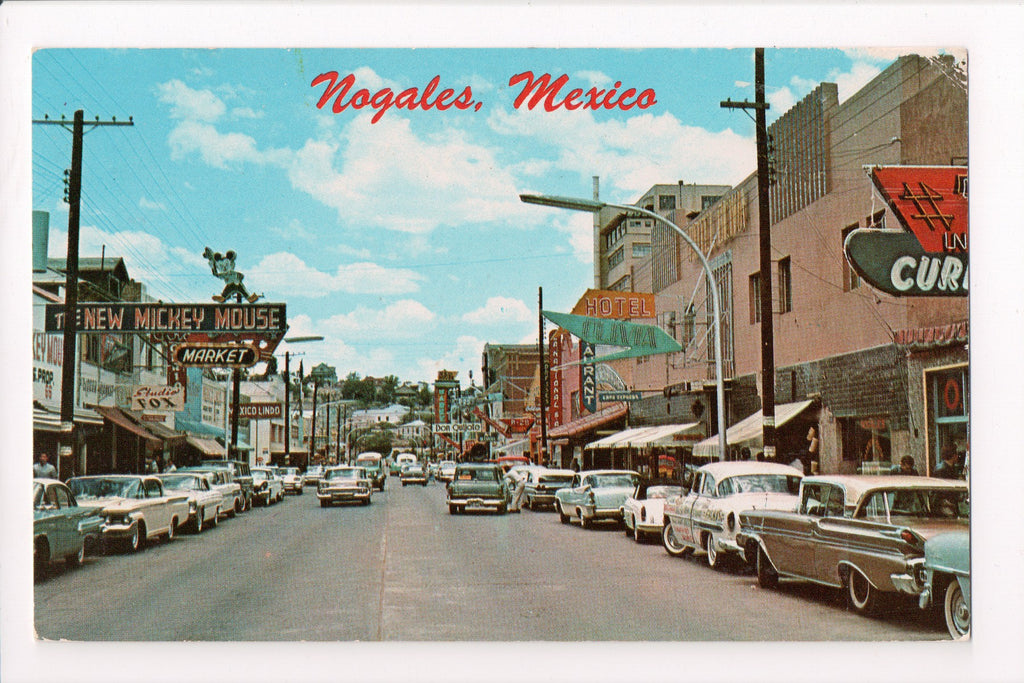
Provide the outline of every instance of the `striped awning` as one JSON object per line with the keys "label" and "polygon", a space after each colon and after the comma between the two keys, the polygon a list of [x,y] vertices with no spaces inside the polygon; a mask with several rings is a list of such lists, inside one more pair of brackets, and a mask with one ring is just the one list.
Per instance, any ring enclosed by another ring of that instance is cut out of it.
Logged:
{"label": "striped awning", "polygon": [[160,447],[164,444],[164,439],[156,435],[146,427],[133,421],[131,417],[117,407],[107,406],[95,406],[94,410],[98,413],[103,416],[104,420],[136,435],[145,439],[156,447]]}
{"label": "striped awning", "polygon": [[217,441],[210,439],[206,439],[189,435],[186,438],[188,444],[191,445],[206,455],[213,456],[222,456],[225,452],[225,448]]}
{"label": "striped awning", "polygon": [[[763,447],[763,411],[758,411],[726,429],[726,439],[728,446],[748,447],[753,449]],[[813,404],[813,400],[775,405],[775,428],[781,427]],[[693,450],[693,455],[700,457],[718,457],[719,441],[717,434],[696,444]]]}
{"label": "striped awning", "polygon": [[578,419],[549,430],[547,434],[548,438],[557,438],[582,434],[620,418],[625,417],[628,413],[628,406],[624,403],[616,403],[597,412]]}

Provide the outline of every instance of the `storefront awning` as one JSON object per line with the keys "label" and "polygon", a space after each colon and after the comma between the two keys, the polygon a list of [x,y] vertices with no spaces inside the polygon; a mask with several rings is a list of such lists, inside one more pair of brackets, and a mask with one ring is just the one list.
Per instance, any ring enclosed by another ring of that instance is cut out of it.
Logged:
{"label": "storefront awning", "polygon": [[618,403],[586,416],[549,430],[547,435],[548,439],[579,435],[626,416],[628,412],[628,406],[624,403]]}
{"label": "storefront awning", "polygon": [[648,428],[647,431],[632,438],[628,442],[631,447],[674,446],[684,445],[687,440],[681,436],[696,432],[702,427],[702,423],[688,423],[686,424],[674,424]]}
{"label": "storefront awning", "polygon": [[185,419],[176,416],[175,421],[175,429],[184,432],[197,436],[214,438],[218,437],[225,438],[225,429],[208,425],[204,423]]}
{"label": "storefront awning", "polygon": [[498,453],[517,452],[524,452],[529,450],[530,439],[523,439],[507,443],[499,447],[491,449],[492,454]]}
{"label": "storefront awning", "polygon": [[[37,430],[58,432],[60,429],[60,414],[43,408],[33,408],[33,428]],[[76,426],[86,425],[101,426],[103,423],[103,418],[91,409],[83,408],[75,409],[73,421]]]}
{"label": "storefront awning", "polygon": [[156,435],[146,427],[136,423],[130,417],[117,407],[105,406],[95,406],[94,410],[98,413],[103,416],[104,420],[109,422],[136,435],[145,439],[155,446],[159,447],[163,445],[164,440]]}
{"label": "storefront awning", "polygon": [[[762,447],[763,441],[763,411],[758,411],[730,427],[726,431],[727,446],[747,447],[753,449]],[[775,417],[776,429],[780,428],[813,404],[813,400],[775,405]],[[717,434],[697,443],[693,450],[693,456],[718,458],[719,440]]]}
{"label": "storefront awning", "polygon": [[620,431],[602,438],[588,444],[583,449],[590,450],[598,448],[605,448],[626,447],[630,438],[634,438],[652,428],[648,427],[636,427]]}
{"label": "storefront awning", "polygon": [[206,439],[194,436],[187,436],[186,439],[188,444],[194,447],[200,451],[205,455],[214,456],[223,456],[225,452],[225,448],[219,443],[211,439]]}

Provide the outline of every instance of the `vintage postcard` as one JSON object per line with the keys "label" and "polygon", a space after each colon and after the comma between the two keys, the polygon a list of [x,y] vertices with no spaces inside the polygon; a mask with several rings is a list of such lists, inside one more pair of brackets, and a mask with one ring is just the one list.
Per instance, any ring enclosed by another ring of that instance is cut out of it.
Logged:
{"label": "vintage postcard", "polygon": [[1020,411],[1019,365],[1008,348],[1020,324],[1019,283],[992,278],[1020,256],[1020,238],[1004,228],[1019,171],[1019,72],[1005,27],[1021,24],[1020,8],[994,7],[996,25],[964,7],[937,5],[922,16],[897,6],[804,8],[547,6],[467,7],[260,4],[199,7],[157,3],[107,5],[5,4],[3,67],[14,96],[4,111],[4,246],[12,388],[4,401],[14,442],[5,463],[4,658],[9,680],[320,680],[712,679],[810,680],[836,655],[856,657],[856,679],[1010,680],[1020,542],[1011,510],[1021,468],[995,441]]}

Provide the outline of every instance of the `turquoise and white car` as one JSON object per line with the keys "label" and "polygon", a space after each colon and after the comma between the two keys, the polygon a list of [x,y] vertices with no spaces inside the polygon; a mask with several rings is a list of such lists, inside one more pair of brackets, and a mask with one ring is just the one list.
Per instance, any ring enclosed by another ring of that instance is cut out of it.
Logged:
{"label": "turquoise and white car", "polygon": [[52,561],[64,560],[69,567],[81,565],[85,555],[99,544],[103,519],[94,508],[79,506],[74,495],[64,483],[54,479],[36,478],[33,482],[33,507],[34,561],[36,573],[42,573]]}
{"label": "turquoise and white car", "polygon": [[970,636],[970,606],[971,592],[970,569],[970,534],[968,529],[939,534],[928,539],[924,546],[924,588],[919,599],[920,608],[925,609],[934,604],[941,605],[947,628],[952,638],[959,639]]}
{"label": "turquoise and white car", "polygon": [[561,522],[567,524],[574,520],[578,520],[582,528],[591,528],[595,522],[608,520],[621,523],[625,501],[634,491],[640,480],[640,474],[631,470],[609,470],[594,470],[577,473],[570,485],[555,492],[555,508]]}

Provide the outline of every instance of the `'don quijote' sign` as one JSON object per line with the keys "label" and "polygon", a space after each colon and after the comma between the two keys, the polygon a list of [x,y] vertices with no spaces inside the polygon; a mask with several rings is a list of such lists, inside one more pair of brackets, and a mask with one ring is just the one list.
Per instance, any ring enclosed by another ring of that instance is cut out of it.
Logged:
{"label": "'don quijote' sign", "polygon": [[905,232],[865,228],[851,231],[843,245],[846,257],[856,272],[873,287],[895,296],[968,296],[968,172],[966,167],[950,166],[894,166],[871,168],[871,180],[900,222]]}

